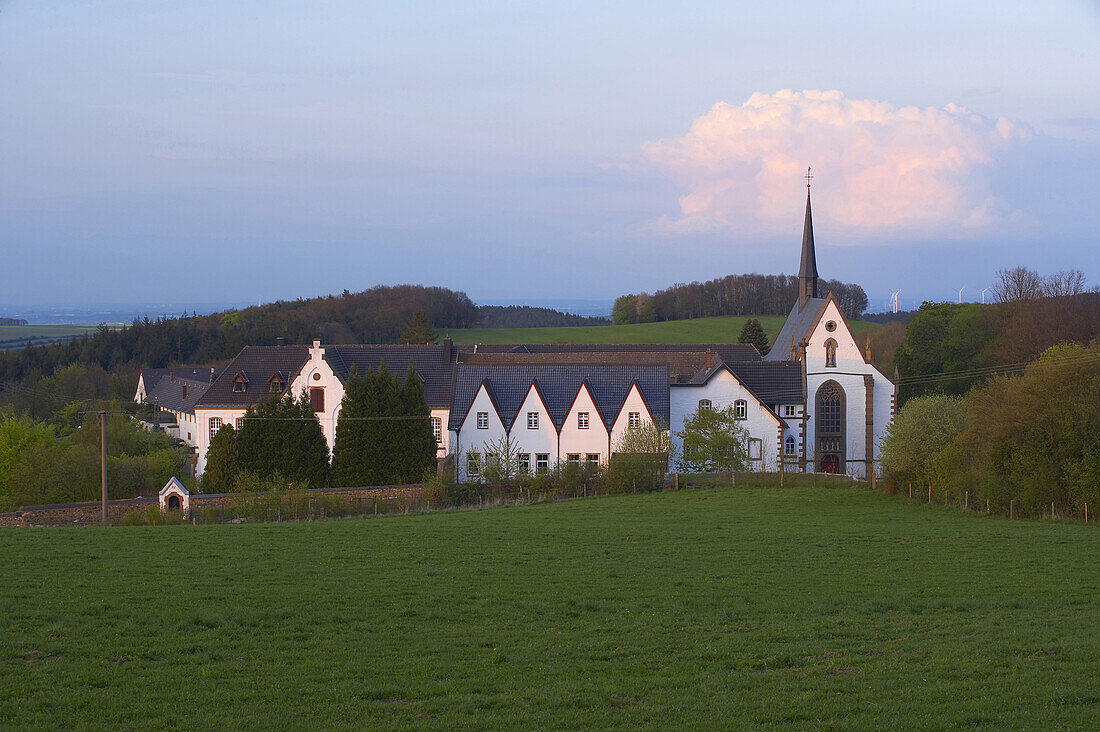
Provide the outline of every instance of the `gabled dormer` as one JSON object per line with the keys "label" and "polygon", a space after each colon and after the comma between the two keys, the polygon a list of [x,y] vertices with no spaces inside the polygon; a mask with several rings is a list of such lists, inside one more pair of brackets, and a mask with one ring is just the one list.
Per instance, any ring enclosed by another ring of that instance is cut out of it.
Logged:
{"label": "gabled dormer", "polygon": [[274,371],[268,380],[269,390],[271,394],[280,394],[286,389],[287,380],[285,376],[278,371]]}
{"label": "gabled dormer", "polygon": [[246,393],[249,380],[243,371],[238,371],[232,379],[232,391],[235,393]]}

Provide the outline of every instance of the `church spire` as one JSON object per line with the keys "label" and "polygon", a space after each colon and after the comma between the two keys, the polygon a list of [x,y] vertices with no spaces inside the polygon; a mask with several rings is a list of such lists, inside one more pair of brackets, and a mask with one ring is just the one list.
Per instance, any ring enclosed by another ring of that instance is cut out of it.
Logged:
{"label": "church spire", "polygon": [[806,176],[807,184],[807,196],[799,280],[799,308],[804,307],[808,299],[818,297],[818,274],[816,264],[810,200],[810,183],[812,176],[808,167]]}

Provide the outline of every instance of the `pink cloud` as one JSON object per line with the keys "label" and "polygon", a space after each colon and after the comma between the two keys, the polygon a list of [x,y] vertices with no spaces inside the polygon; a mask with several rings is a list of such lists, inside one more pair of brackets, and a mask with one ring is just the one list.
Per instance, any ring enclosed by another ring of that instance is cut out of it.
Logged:
{"label": "pink cloud", "polygon": [[991,196],[980,173],[991,165],[999,152],[1031,138],[1031,130],[1005,119],[991,120],[952,103],[942,108],[899,107],[883,101],[847,99],[840,91],[782,91],[772,94],[755,93],[739,107],[721,102],[693,121],[690,131],[681,137],[646,143],[643,151],[651,167],[680,186],[679,216],[662,218],[655,227],[668,234],[731,229],[753,232],[787,232],[799,219],[804,204],[798,186],[808,164],[814,168],[814,222],[859,238],[887,232],[966,238],[995,226],[1005,215],[1000,203]]}

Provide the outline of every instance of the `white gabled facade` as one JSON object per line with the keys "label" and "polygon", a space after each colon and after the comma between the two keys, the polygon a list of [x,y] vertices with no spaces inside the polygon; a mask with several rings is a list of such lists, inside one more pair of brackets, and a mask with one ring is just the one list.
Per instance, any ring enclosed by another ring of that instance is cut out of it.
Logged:
{"label": "white gabled facade", "polygon": [[[878,454],[879,446],[893,417],[895,406],[895,385],[875,367],[861,350],[834,299],[829,296],[806,340],[803,353],[805,368],[809,413],[815,417],[807,421],[806,432],[807,462],[820,472],[836,470],[857,477],[866,477]],[[839,423],[834,417],[838,400],[840,418]]]}
{"label": "white gabled facade", "polygon": [[538,455],[549,455],[548,468],[559,460],[559,435],[548,408],[536,385],[532,383],[509,431],[510,440],[517,445],[517,450],[520,454],[528,456],[530,469],[535,470]]}
{"label": "white gabled facade", "polygon": [[610,437],[611,453],[618,451],[622,439],[631,426],[632,415],[636,415],[638,426],[652,424],[654,421],[653,416],[635,381],[631,386],[627,396],[613,422]]}
{"label": "white gabled facade", "polygon": [[[478,480],[484,471],[486,453],[492,451],[492,446],[499,443],[507,434],[507,430],[499,412],[486,387],[482,384],[455,435],[454,441],[458,481]],[[471,470],[473,460],[477,461],[477,473]]]}
{"label": "white gabled facade", "polygon": [[320,394],[318,405],[321,409],[315,411],[328,446],[330,457],[334,449],[336,425],[344,393],[344,385],[335,373],[328,362],[324,360],[325,349],[317,339],[309,350],[309,358],[290,382],[289,393],[298,399],[304,391],[313,400],[316,394]]}
{"label": "white gabled facade", "polygon": [[704,384],[675,384],[670,387],[670,420],[673,446],[676,454],[682,454],[682,439],[676,435],[683,431],[685,423],[700,407],[708,405],[712,408],[720,410],[732,407],[739,416],[743,414],[741,424],[745,429],[749,443],[746,447],[749,455],[747,468],[754,471],[777,470],[779,466],[780,445],[784,434],[784,423],[726,368],[717,368]]}
{"label": "white gabled facade", "polygon": [[568,461],[570,455],[575,455],[580,462],[595,462],[607,464],[610,452],[610,434],[586,383],[582,382],[565,417],[560,431],[559,446],[559,460]]}

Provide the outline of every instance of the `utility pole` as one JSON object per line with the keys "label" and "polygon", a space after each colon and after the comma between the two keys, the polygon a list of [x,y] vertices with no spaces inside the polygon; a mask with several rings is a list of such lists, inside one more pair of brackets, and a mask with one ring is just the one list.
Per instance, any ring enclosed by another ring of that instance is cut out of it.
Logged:
{"label": "utility pole", "polygon": [[102,515],[102,522],[104,526],[108,526],[108,495],[106,471],[106,416],[107,412],[101,410],[99,413],[101,432],[101,463]]}

